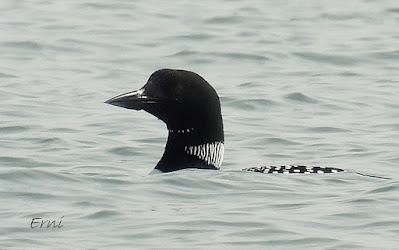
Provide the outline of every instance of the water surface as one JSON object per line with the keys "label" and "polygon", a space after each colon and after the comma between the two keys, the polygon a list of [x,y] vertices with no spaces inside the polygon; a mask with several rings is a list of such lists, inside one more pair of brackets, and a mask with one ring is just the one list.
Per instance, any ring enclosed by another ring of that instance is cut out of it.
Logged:
{"label": "water surface", "polygon": [[[399,153],[399,32],[399,10],[394,1],[276,1],[164,1],[16,1],[6,0],[0,4],[0,101],[0,249],[65,249],[210,248],[241,249],[247,247],[273,249],[397,249],[399,245]],[[186,170],[163,175],[147,176],[162,154],[167,135],[164,124],[146,113],[120,109],[103,103],[107,98],[141,87],[154,70],[165,67],[191,70],[200,74],[214,86],[221,98],[226,140],[223,172]],[[264,165],[299,164],[337,167],[393,178],[389,180],[368,178],[351,173],[307,176],[279,176],[243,173],[241,168]],[[30,228],[33,217],[61,222],[62,228]]]}

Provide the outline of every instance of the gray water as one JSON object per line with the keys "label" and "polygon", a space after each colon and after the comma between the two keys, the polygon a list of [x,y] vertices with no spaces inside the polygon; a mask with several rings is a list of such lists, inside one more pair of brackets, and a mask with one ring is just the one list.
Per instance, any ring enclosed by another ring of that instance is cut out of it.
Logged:
{"label": "gray water", "polygon": [[[399,249],[399,6],[397,1],[260,1],[126,1],[88,1],[3,0],[0,5],[0,249],[131,249],[135,248],[288,249]],[[185,170],[163,175],[148,175],[162,154],[167,134],[164,124],[148,114],[114,107],[103,103],[107,98],[141,87],[154,70],[165,67],[191,70],[200,74],[214,86],[221,98],[225,129],[226,149],[222,171]],[[352,173],[324,175],[268,175],[240,172],[246,166],[300,164],[336,167],[393,178],[388,180],[365,177]],[[39,227],[35,218],[57,222],[58,227]]]}

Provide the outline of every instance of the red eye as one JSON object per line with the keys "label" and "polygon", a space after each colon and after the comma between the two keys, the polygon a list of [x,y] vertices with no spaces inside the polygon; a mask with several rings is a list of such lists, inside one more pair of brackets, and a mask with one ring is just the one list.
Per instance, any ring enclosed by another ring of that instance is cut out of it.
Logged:
{"label": "red eye", "polygon": [[175,96],[178,97],[183,95],[183,86],[181,84],[177,84],[174,91]]}

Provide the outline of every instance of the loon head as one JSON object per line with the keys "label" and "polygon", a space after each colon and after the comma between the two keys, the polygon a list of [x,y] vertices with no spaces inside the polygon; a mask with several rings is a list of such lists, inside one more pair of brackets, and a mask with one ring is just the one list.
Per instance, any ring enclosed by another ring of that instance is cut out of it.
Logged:
{"label": "loon head", "polygon": [[163,156],[154,169],[164,172],[168,172],[188,168],[213,169],[219,169],[223,160],[224,148],[224,139],[223,124],[219,98],[215,90],[204,78],[193,72],[183,70],[165,69],[161,69],[152,74],[145,85],[141,89],[123,94],[107,100],[106,103],[129,109],[140,110],[144,110],[165,122],[169,132],[167,142]]}

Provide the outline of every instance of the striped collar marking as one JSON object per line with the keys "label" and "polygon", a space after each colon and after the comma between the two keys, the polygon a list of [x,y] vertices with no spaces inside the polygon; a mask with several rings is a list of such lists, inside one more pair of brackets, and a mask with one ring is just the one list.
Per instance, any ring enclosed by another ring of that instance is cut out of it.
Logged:
{"label": "striped collar marking", "polygon": [[221,142],[214,142],[212,143],[208,143],[199,145],[189,146],[185,146],[184,150],[188,155],[192,155],[195,156],[204,161],[209,165],[212,165],[216,167],[216,168],[220,168],[223,160],[224,152],[224,144]]}

